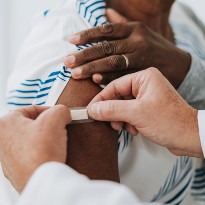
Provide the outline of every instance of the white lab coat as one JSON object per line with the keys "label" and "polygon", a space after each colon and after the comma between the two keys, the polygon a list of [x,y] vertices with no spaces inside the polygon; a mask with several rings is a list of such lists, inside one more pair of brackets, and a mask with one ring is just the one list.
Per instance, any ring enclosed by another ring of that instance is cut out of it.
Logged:
{"label": "white lab coat", "polygon": [[[141,205],[150,204],[140,202],[136,195],[126,187],[122,185],[116,183],[105,181],[92,181],[63,164],[52,162],[51,163],[47,163],[38,168],[36,172],[34,173],[18,201],[17,205]],[[160,205],[156,203],[155,205]]]}

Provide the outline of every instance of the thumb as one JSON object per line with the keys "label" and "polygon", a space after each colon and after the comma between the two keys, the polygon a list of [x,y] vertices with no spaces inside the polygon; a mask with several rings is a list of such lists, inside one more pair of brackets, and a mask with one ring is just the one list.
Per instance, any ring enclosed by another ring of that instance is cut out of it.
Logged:
{"label": "thumb", "polygon": [[135,106],[136,100],[112,100],[108,101],[104,101],[91,104],[88,108],[88,112],[91,118],[92,118],[99,121],[108,121],[117,122],[115,121],[126,122],[132,124],[133,122]]}
{"label": "thumb", "polygon": [[127,23],[128,21],[128,19],[121,15],[116,11],[114,9],[110,9],[110,8],[106,10],[106,14],[109,22],[112,23]]}
{"label": "thumb", "polygon": [[41,114],[37,120],[41,120],[45,123],[49,124],[50,127],[59,125],[63,127],[64,127],[72,121],[71,116],[71,114],[69,110],[66,106],[62,105],[57,105],[53,107],[52,107]]}

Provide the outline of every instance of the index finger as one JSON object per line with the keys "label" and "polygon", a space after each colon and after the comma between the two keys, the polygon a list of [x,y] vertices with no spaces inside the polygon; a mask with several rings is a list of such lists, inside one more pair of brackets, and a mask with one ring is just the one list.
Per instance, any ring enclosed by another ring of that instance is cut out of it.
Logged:
{"label": "index finger", "polygon": [[33,106],[35,105],[32,106],[24,107],[20,109],[13,111],[13,114],[17,114],[16,115],[24,117],[30,119],[34,120],[42,113],[50,107],[42,106]]}
{"label": "index finger", "polygon": [[132,94],[132,85],[133,77],[137,74],[131,74],[120,78],[112,82],[107,86],[106,86],[104,90],[103,90],[92,100],[88,106],[89,106],[94,103],[97,102],[111,100],[115,100],[119,99],[123,97],[131,96]]}
{"label": "index finger", "polygon": [[70,43],[77,45],[81,45],[89,43],[93,43],[105,40],[118,39],[120,39],[125,38],[129,36],[132,30],[131,26],[128,25],[130,24],[112,24],[108,23],[101,26],[95,27],[75,34],[69,39]]}

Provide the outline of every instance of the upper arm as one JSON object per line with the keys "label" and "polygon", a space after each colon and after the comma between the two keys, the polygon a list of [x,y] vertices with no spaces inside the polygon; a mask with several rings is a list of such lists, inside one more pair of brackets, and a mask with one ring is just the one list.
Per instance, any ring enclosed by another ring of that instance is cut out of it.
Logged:
{"label": "upper arm", "polygon": [[[119,181],[118,166],[118,155],[117,134],[111,127],[109,123],[99,122],[93,122],[95,123],[90,123],[69,125],[67,128],[68,132],[68,152],[67,163],[79,172],[86,175],[92,179],[102,179],[106,180]],[[70,81],[61,95],[57,103],[58,104],[63,104],[70,108],[75,107],[83,107],[87,106],[94,96],[101,91],[101,88],[89,80],[78,81],[71,79]]]}

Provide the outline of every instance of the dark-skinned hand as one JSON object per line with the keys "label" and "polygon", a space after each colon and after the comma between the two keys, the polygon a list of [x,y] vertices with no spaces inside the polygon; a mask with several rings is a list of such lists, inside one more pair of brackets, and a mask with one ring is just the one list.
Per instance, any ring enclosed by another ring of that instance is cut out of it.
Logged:
{"label": "dark-skinned hand", "polygon": [[[74,79],[83,79],[91,77],[96,84],[106,84],[126,74],[131,73],[145,69],[149,67],[157,67],[161,72],[172,84],[176,88],[181,84],[190,68],[191,60],[191,56],[186,52],[176,47],[174,44],[167,40],[158,33],[153,31],[143,23],[135,22],[130,23],[112,24],[101,25],[102,26],[83,31],[74,35],[70,38],[70,42],[76,45],[82,45],[88,43],[92,43],[101,42],[92,47],[88,48],[76,53],[71,54],[65,58],[65,66],[72,69],[72,75]],[[125,55],[129,62],[127,69],[126,67],[126,58],[121,54]]]}

